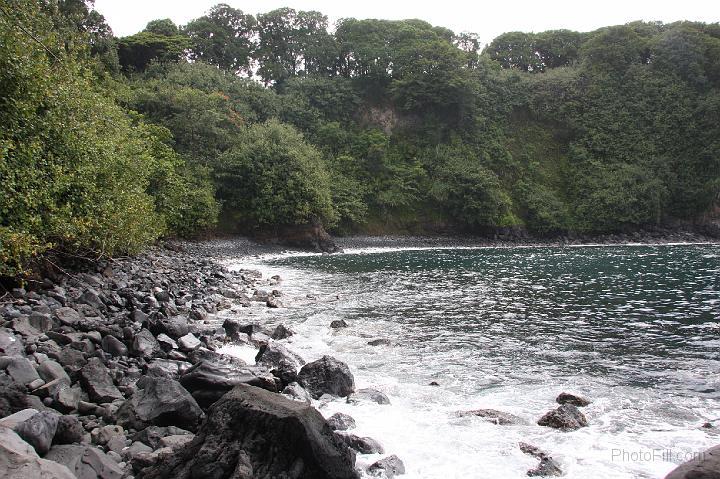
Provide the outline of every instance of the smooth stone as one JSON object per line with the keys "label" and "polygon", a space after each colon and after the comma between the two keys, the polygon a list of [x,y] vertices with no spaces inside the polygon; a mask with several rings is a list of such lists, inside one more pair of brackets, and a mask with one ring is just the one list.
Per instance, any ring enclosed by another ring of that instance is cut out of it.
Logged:
{"label": "smooth stone", "polygon": [[102,338],[101,342],[101,346],[104,351],[115,357],[126,356],[128,355],[128,349],[126,345],[121,341],[115,337],[111,335],[107,335]]}
{"label": "smooth stone", "polygon": [[15,426],[14,431],[24,440],[34,447],[36,451],[40,456],[44,455],[49,451],[56,432],[59,418],[59,414],[48,412],[40,412],[19,423]]}
{"label": "smooth stone", "polygon": [[335,329],[339,329],[348,327],[348,323],[344,320],[340,319],[341,320],[333,320],[330,324],[330,328]]}
{"label": "smooth stone", "polygon": [[16,433],[8,428],[0,428],[0,469],[3,479],[79,479],[67,467],[52,461],[40,458],[35,450]]}
{"label": "smooth stone", "polygon": [[30,408],[22,410],[0,419],[0,427],[4,427],[14,429],[18,424],[23,422],[29,419],[39,412],[37,409]]}
{"label": "smooth stone", "polygon": [[47,383],[52,381],[58,379],[64,382],[68,385],[70,385],[71,381],[69,376],[62,366],[58,363],[52,360],[47,360],[38,365],[37,371],[40,377]]}
{"label": "smooth stone", "polygon": [[32,363],[26,358],[11,358],[6,368],[7,374],[16,382],[23,385],[27,385],[41,378]]}
{"label": "smooth stone", "polygon": [[58,445],[53,447],[45,458],[64,465],[76,475],[78,479],[122,479],[124,472],[119,467],[117,463],[98,448],[86,445]]}

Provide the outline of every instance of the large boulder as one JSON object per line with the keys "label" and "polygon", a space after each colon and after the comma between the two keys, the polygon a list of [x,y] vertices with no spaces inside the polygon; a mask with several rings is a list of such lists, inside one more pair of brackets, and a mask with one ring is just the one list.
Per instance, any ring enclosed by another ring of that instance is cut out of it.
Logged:
{"label": "large boulder", "polygon": [[212,407],[207,419],[192,442],[176,454],[162,459],[156,465],[141,472],[137,477],[141,479],[158,479],[170,477],[177,479],[205,478],[222,479],[263,479],[280,478],[313,479],[353,479],[359,477],[354,468],[354,454],[335,434],[316,410],[309,406],[253,386],[239,385],[227,394]]}
{"label": "large boulder", "polygon": [[154,377],[145,377],[143,388],[139,390],[119,408],[117,415],[117,422],[126,428],[143,429],[149,425],[166,426],[174,425],[194,432],[203,417],[203,413],[195,400],[186,389],[181,386],[178,382],[171,379]]}
{"label": "large boulder", "polygon": [[354,419],[350,416],[346,414],[338,412],[329,417],[327,421],[331,428],[336,431],[345,431],[356,427],[356,423]]}
{"label": "large boulder", "polygon": [[573,405],[577,407],[584,407],[590,405],[591,401],[581,396],[565,392],[561,392],[556,399],[557,404],[569,404]]}
{"label": "large boulder", "polygon": [[101,450],[95,447],[84,445],[60,445],[52,447],[46,458],[67,467],[79,479],[119,479],[123,476],[123,472],[114,460],[109,457]]}
{"label": "large boulder", "polygon": [[570,404],[564,404],[557,408],[547,413],[538,420],[537,424],[541,426],[545,426],[566,431],[574,430],[588,426],[587,418],[577,409],[577,407]]}
{"label": "large boulder", "polygon": [[340,361],[329,356],[324,356],[318,360],[307,364],[302,367],[298,375],[298,382],[316,399],[325,394],[329,394],[342,397],[347,396],[353,392],[355,387],[354,378],[347,365]]}
{"label": "large boulder", "polygon": [[77,477],[65,466],[52,461],[40,458],[34,449],[12,430],[4,427],[0,427],[0,470],[4,479],[77,479]]}
{"label": "large boulder", "polygon": [[123,395],[114,384],[108,369],[99,358],[91,358],[85,366],[80,370],[81,381],[91,400],[97,403],[111,402],[117,399],[122,399]]}
{"label": "large boulder", "polygon": [[7,374],[17,383],[18,383],[26,386],[41,378],[32,364],[27,358],[21,357],[15,357],[13,358],[9,358],[6,368]]}
{"label": "large boulder", "polygon": [[695,458],[680,465],[668,474],[664,479],[720,479],[720,446],[716,446],[702,452]]}

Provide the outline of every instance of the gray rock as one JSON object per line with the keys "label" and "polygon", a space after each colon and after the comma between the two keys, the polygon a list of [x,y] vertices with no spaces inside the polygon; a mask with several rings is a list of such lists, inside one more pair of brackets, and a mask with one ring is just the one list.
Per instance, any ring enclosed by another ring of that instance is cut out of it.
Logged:
{"label": "gray rock", "polygon": [[298,382],[316,399],[326,393],[337,396],[343,397],[347,396],[353,392],[355,387],[353,375],[346,364],[329,356],[323,356],[321,359],[307,364],[302,367],[298,375]]}
{"label": "gray rock", "polygon": [[119,468],[117,463],[100,450],[95,447],[84,445],[59,445],[53,447],[45,458],[56,462],[65,466],[71,471],[80,479],[121,479],[123,475],[123,471]]}
{"label": "gray rock", "polygon": [[77,372],[87,364],[87,360],[82,352],[71,348],[65,348],[58,354],[53,356],[63,367],[72,372]]}
{"label": "gray rock", "polygon": [[37,371],[40,377],[47,383],[48,383],[54,380],[60,380],[64,382],[69,386],[71,381],[69,376],[61,365],[52,360],[46,360],[39,365]]}
{"label": "gray rock", "polygon": [[[124,435],[122,436],[114,436],[107,441],[106,446],[108,453],[112,451],[118,454],[117,458],[121,460],[122,459],[119,454],[126,446],[127,440]],[[116,462],[120,462],[118,459]]]}
{"label": "gray rock", "polygon": [[100,298],[97,292],[91,289],[86,289],[77,301],[79,303],[86,304],[99,311],[103,311],[107,308]]}
{"label": "gray rock", "polygon": [[150,450],[144,452],[150,452],[155,449],[162,447],[161,443],[161,439],[168,436],[187,435],[192,435],[192,433],[186,430],[173,426],[168,426],[164,427],[160,426],[150,426],[140,431],[133,436],[133,440],[138,441],[138,444],[144,444],[149,446]]}
{"label": "gray rock", "polygon": [[19,437],[15,432],[7,428],[0,428],[0,469],[3,479],[78,479],[66,466],[45,459],[41,459],[33,448]]}
{"label": "gray rock", "polygon": [[44,333],[50,330],[54,327],[54,323],[50,315],[51,314],[36,312],[31,313],[28,319],[29,325],[39,332]]}
{"label": "gray rock", "polygon": [[168,447],[174,449],[179,449],[189,445],[196,436],[192,434],[182,434],[180,435],[172,435],[166,436],[160,439],[160,447]]}
{"label": "gray rock", "polygon": [[178,344],[171,338],[167,335],[161,332],[156,338],[160,346],[163,351],[168,352],[178,348]]}
{"label": "gray rock", "polygon": [[309,406],[252,386],[242,385],[234,389],[214,405],[207,420],[199,430],[195,439],[184,448],[160,459],[156,464],[142,473],[142,479],[162,479],[166,478],[185,479],[204,477],[216,479],[245,478],[264,479],[291,477],[299,479],[357,479],[358,475],[354,468],[354,454],[335,434],[316,410]]}
{"label": "gray rock", "polygon": [[155,334],[159,334],[163,333],[176,340],[188,334],[190,331],[187,317],[181,316],[172,316],[174,317],[157,319],[151,323],[150,330]]}
{"label": "gray rock", "polygon": [[16,382],[23,385],[27,385],[41,378],[35,368],[29,360],[25,358],[18,357],[14,358],[10,358],[9,362],[6,368],[7,374]]}
{"label": "gray rock", "polygon": [[547,413],[538,420],[537,424],[541,426],[545,426],[566,431],[573,430],[588,426],[587,418],[574,406],[570,404],[564,404],[556,409]]}
{"label": "gray rock", "polygon": [[370,388],[362,388],[351,394],[347,398],[347,403],[356,404],[363,402],[373,402],[382,405],[390,405],[390,400],[386,395],[380,391]]}
{"label": "gray rock", "polygon": [[176,381],[168,379],[147,377],[143,388],[134,394],[132,398],[125,402],[118,411],[117,416],[118,423],[127,427],[139,430],[150,425],[166,426],[175,425],[194,432],[204,415],[197,403],[187,390]]}
{"label": "gray rock", "polygon": [[476,409],[478,410],[462,411],[457,413],[459,417],[473,416],[482,418],[488,422],[498,425],[522,425],[527,424],[525,420],[512,414],[492,409]]}
{"label": "gray rock", "polygon": [[569,404],[573,405],[577,407],[583,407],[589,405],[591,402],[587,399],[583,397],[569,393],[564,392],[559,394],[555,401],[559,404]]}
{"label": "gray rock", "polygon": [[541,458],[539,464],[534,468],[527,471],[527,475],[532,477],[543,476],[541,477],[552,476],[562,476],[563,472],[558,463],[551,457],[545,457]]}
{"label": "gray rock", "polygon": [[187,352],[193,351],[199,348],[202,344],[200,340],[191,333],[189,333],[181,337],[177,341],[178,345],[182,351]]}
{"label": "gray rock", "polygon": [[266,302],[266,306],[270,308],[282,308],[283,306],[282,302],[274,296],[270,296],[267,300]]}
{"label": "gray rock", "polygon": [[361,437],[348,433],[338,433],[338,436],[352,449],[361,454],[383,454],[385,451],[381,444],[373,438],[365,437]]}
{"label": "gray rock", "polygon": [[700,453],[695,458],[680,465],[668,474],[665,479],[720,479],[720,446],[715,446]]}
{"label": "gray rock", "polygon": [[371,346],[378,346],[387,345],[387,346],[391,345],[391,341],[386,339],[377,339],[369,341],[367,344]]}
{"label": "gray rock", "polygon": [[55,400],[54,407],[62,412],[67,413],[77,410],[80,401],[82,397],[82,390],[78,387],[69,387],[60,389],[55,396]]}
{"label": "gray rock", "polygon": [[62,307],[55,310],[54,313],[56,317],[60,322],[62,324],[68,326],[75,327],[84,320],[84,316],[80,313],[74,309],[67,307]]}
{"label": "gray rock", "polygon": [[57,428],[59,417],[56,413],[44,412],[40,412],[17,424],[14,429],[17,434],[34,448],[39,455],[45,455],[50,449]]}
{"label": "gray rock", "polygon": [[24,346],[18,336],[17,336],[11,331],[5,328],[0,328],[0,354],[7,356],[24,356]]}
{"label": "gray rock", "polygon": [[91,358],[86,366],[84,366],[80,372],[80,379],[91,400],[97,403],[111,402],[118,399],[123,399],[123,395],[115,385],[106,366],[97,358]]}
{"label": "gray rock", "polygon": [[405,467],[403,462],[396,455],[392,455],[377,461],[367,468],[371,476],[383,476],[389,479],[391,479],[397,475],[405,474]]}
{"label": "gray rock", "polygon": [[355,428],[356,424],[355,420],[350,416],[346,414],[338,412],[329,417],[327,421],[331,428],[336,431],[343,431]]}
{"label": "gray rock", "polygon": [[92,430],[91,435],[92,443],[100,445],[106,445],[112,438],[117,437],[122,437],[124,440],[125,432],[123,427],[119,425],[107,425],[105,426],[96,428]]}
{"label": "gray rock", "polygon": [[106,352],[115,357],[124,356],[128,356],[128,349],[126,345],[121,341],[115,337],[111,335],[107,335],[102,338],[101,345],[102,349]]}
{"label": "gray rock", "polygon": [[4,427],[8,428],[13,429],[19,424],[29,419],[40,411],[36,410],[38,409],[29,408],[22,410],[0,419],[0,427]]}
{"label": "gray rock", "polygon": [[151,358],[158,354],[161,350],[161,349],[159,344],[151,332],[147,329],[143,329],[135,335],[132,345],[132,350],[135,355],[145,358]]}

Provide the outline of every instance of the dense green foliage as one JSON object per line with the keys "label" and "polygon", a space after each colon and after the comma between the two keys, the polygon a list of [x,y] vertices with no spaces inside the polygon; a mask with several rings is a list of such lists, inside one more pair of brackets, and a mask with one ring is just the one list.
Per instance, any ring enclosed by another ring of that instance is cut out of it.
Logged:
{"label": "dense green foliage", "polygon": [[[400,21],[341,19],[330,34],[327,17],[318,12],[284,8],[253,16],[222,3],[184,26],[159,18],[135,35],[116,40],[97,12],[80,0],[24,0],[0,18],[1,118],[0,156],[2,265],[6,273],[48,246],[110,252],[133,250],[164,233],[190,235],[213,226],[221,204],[225,227],[247,231],[279,224],[298,224],[318,219],[337,232],[429,231],[440,228],[488,234],[500,228],[522,228],[539,235],[619,232],[681,220],[696,221],[717,209],[720,190],[720,25],[685,22],[670,24],[636,22],[585,33],[560,30],[537,33],[510,32],[499,36],[481,52],[477,34],[452,32],[416,19]],[[17,26],[33,31],[40,44]]]}

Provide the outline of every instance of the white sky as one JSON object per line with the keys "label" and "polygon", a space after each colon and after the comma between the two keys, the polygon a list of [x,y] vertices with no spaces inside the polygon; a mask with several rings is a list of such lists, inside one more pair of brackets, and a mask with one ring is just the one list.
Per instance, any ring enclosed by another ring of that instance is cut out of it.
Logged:
{"label": "white sky", "polygon": [[327,15],[332,23],[342,17],[394,19],[419,18],[437,26],[447,27],[456,32],[468,31],[478,33],[482,43],[488,43],[499,34],[510,31],[536,32],[562,28],[580,31],[589,31],[604,26],[621,24],[636,20],[673,22],[679,20],[691,20],[712,23],[720,21],[720,0],[521,0],[507,1],[437,0],[433,1],[351,0],[223,0],[96,0],[95,7],[106,19],[116,36],[127,36],[142,30],[151,19],[170,18],[179,25],[201,16],[216,3],[226,3],[249,14],[263,13],[281,7],[289,7],[299,10],[317,10]]}

